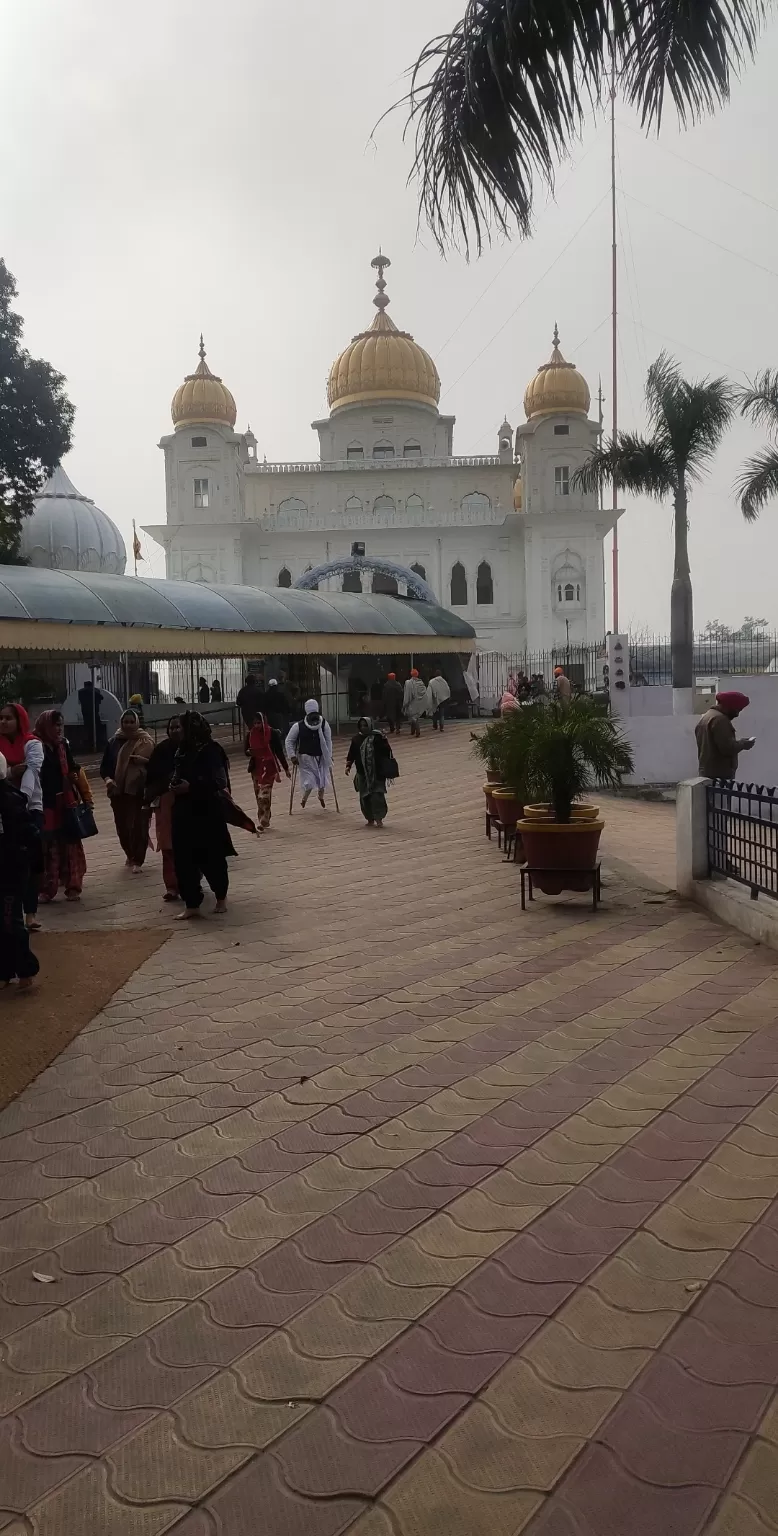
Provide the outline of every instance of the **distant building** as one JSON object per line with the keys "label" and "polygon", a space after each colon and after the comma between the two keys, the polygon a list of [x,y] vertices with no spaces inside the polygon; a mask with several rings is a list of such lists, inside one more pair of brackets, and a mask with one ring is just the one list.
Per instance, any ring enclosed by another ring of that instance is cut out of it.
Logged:
{"label": "distant building", "polygon": [[35,500],[34,512],[22,522],[20,552],[32,566],[58,570],[123,575],[126,567],[126,549],[121,533],[111,519],[89,499],[75,488],[64,468],[60,464]]}
{"label": "distant building", "polygon": [[[424,576],[441,603],[475,625],[480,648],[513,651],[601,641],[605,631],[603,543],[615,516],[573,487],[573,475],[597,442],[598,424],[589,419],[590,392],[584,377],[562,356],[556,331],[551,355],[531,380],[523,397],[527,419],[516,433],[506,420],[498,430],[495,455],[455,456],[453,449],[454,417],[439,413],[440,379],[433,358],[389,317],[384,272],[390,261],[381,255],[371,263],[378,271],[375,318],[369,328],[356,335],[331,366],[327,390],[329,414],[312,424],[320,439],[318,460],[279,464],[259,458],[254,434],[237,432],[234,396],[208,366],[201,337],[199,365],[174,394],[171,409],[174,431],[160,441],[165,456],[166,524],[145,528],[165,549],[168,576],[196,581],[289,587],[309,569],[350,553],[352,543],[365,544],[365,555],[392,559]],[[327,579],[327,588],[361,591],[362,573],[355,571]],[[398,590],[391,577],[376,573],[372,590]]]}

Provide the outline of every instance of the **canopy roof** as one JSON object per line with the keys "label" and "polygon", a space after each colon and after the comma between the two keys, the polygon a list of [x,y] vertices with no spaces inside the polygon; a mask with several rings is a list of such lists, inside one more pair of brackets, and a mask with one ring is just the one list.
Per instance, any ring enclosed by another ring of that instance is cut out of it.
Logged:
{"label": "canopy roof", "polygon": [[473,628],[448,610],[430,603],[378,594],[322,593],[289,588],[262,588],[46,570],[32,567],[0,566],[0,650],[84,651],[218,655],[286,651],[341,653],[399,651],[472,650],[476,638]]}

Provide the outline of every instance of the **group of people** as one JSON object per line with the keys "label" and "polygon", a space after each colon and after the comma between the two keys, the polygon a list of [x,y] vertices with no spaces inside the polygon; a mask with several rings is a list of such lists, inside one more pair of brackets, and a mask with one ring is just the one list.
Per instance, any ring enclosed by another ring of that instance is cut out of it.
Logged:
{"label": "group of people", "polygon": [[[542,674],[527,675],[522,669],[509,675],[505,690],[500,698],[499,711],[501,715],[505,715],[525,704],[546,696],[546,686]],[[573,686],[563,667],[559,665],[554,668],[554,678],[552,696],[564,705],[569,704],[573,696]]]}
{"label": "group of people", "polygon": [[404,685],[398,683],[395,672],[389,672],[382,688],[380,701],[382,717],[387,721],[390,734],[401,731],[404,718],[408,721],[412,737],[421,736],[421,720],[426,715],[430,715],[434,730],[444,731],[445,706],[452,694],[449,686],[439,666],[434,671],[428,684],[423,681],[417,668],[412,668]]}

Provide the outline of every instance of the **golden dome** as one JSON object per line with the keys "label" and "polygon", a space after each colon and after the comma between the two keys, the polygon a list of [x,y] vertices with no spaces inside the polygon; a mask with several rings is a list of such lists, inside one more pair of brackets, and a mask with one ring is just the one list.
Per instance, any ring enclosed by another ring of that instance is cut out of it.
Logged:
{"label": "golden dome", "polygon": [[524,407],[528,419],[552,413],[576,412],[588,414],[590,403],[590,391],[586,381],[573,364],[566,361],[559,350],[559,333],[555,325],[552,352],[549,362],[542,365],[528,385],[524,397]]}
{"label": "golden dome", "polygon": [[380,272],[376,284],[378,292],[373,301],[379,311],[370,328],[356,336],[335,361],[330,370],[327,389],[328,402],[332,410],[372,401],[405,400],[436,408],[440,397],[440,379],[434,362],[425,350],[415,342],[410,334],[400,331],[385,311],[389,301],[385,294],[384,268],[390,265],[389,259],[379,254],[370,264]]}
{"label": "golden dome", "polygon": [[514,508],[517,512],[522,510],[523,496],[521,475],[519,475],[514,483],[513,492],[513,502]]}
{"label": "golden dome", "polygon": [[237,414],[235,401],[230,391],[222,382],[220,378],[212,373],[205,360],[206,353],[201,333],[199,350],[200,362],[195,372],[187,376],[174,394],[171,404],[171,417],[176,428],[199,424],[227,425],[234,429]]}

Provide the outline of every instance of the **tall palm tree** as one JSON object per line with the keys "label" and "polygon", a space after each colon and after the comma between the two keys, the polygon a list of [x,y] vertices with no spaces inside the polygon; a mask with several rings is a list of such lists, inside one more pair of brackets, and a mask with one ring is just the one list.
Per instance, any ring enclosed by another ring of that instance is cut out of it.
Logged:
{"label": "tall palm tree", "polygon": [[613,482],[630,492],[649,496],[659,501],[672,498],[674,514],[674,568],[671,595],[671,663],[673,688],[686,689],[693,687],[693,601],[688,549],[688,505],[691,486],[701,478],[733,417],[737,396],[734,387],[724,378],[684,380],[678,363],[664,351],[648,370],[645,393],[650,436],[624,431],[595,451],[574,477],[574,483],[586,491],[596,491]]}
{"label": "tall palm tree", "polygon": [[459,235],[468,249],[472,229],[478,251],[493,224],[504,232],[514,217],[523,236],[530,232],[535,178],[553,185],[554,169],[582,127],[585,113],[603,101],[614,68],[619,91],[640,113],[644,126],[659,128],[667,91],[683,124],[728,100],[731,78],[755,52],[761,19],[774,0],[542,0],[468,0],[464,16],[451,33],[435,37],[426,45],[412,69],[408,125],[415,130],[414,172],[419,177],[421,209],[441,247]]}
{"label": "tall palm tree", "polygon": [[740,396],[741,415],[749,418],[757,425],[765,426],[773,439],[770,445],[747,460],[736,482],[736,493],[740,498],[741,510],[746,521],[754,521],[767,501],[778,494],[778,371],[766,369]]}

